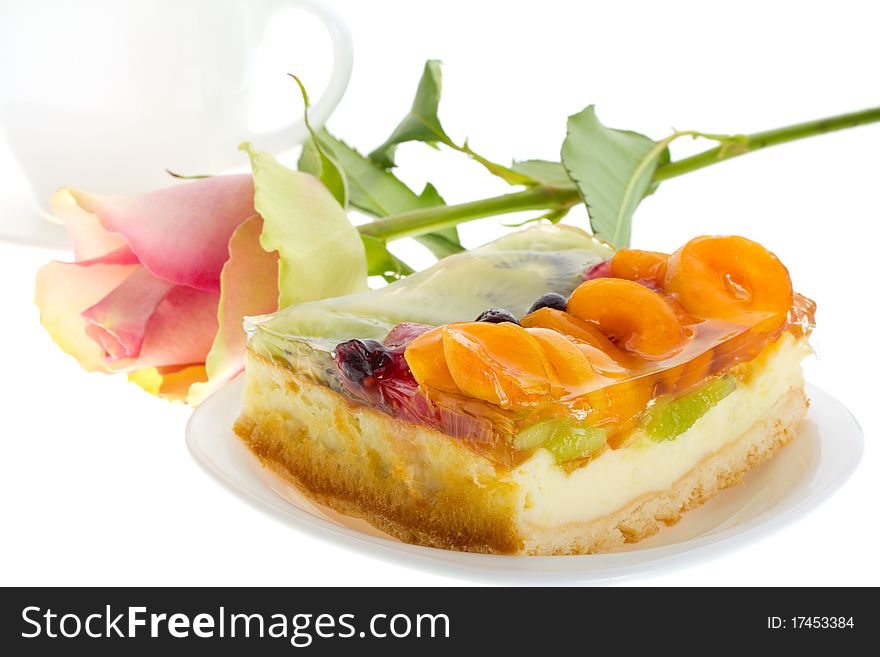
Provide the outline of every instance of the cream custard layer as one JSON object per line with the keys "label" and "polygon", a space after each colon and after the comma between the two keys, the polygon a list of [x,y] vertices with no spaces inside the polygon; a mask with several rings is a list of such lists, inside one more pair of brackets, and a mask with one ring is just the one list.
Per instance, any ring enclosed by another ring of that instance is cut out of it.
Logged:
{"label": "cream custard layer", "polygon": [[668,489],[703,460],[732,443],[773,410],[775,405],[793,390],[800,390],[803,386],[801,360],[811,352],[807,340],[786,334],[765,354],[766,359],[736,390],[718,403],[689,429],[673,440],[656,442],[641,433],[635,433],[627,447],[606,451],[582,468],[569,472],[557,465],[547,450],[539,449],[530,459],[510,473],[520,495],[521,511],[520,522],[526,526],[547,529],[588,521],[618,511],[637,498]]}

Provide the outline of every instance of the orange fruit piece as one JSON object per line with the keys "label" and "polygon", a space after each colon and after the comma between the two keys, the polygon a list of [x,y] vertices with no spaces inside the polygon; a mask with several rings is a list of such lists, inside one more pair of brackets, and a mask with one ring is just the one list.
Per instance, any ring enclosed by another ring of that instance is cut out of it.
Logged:
{"label": "orange fruit piece", "polygon": [[775,255],[758,243],[739,236],[702,236],[690,241],[670,256],[665,283],[666,292],[675,294],[680,302],[689,312],[701,316],[754,327],[760,331],[769,331],[781,325],[793,303],[793,291],[788,271]]}
{"label": "orange fruit piece", "polygon": [[523,317],[521,321],[522,326],[528,328],[546,328],[555,330],[579,342],[592,347],[594,351],[602,352],[618,363],[627,361],[628,356],[613,343],[596,327],[592,324],[561,310],[545,307]]}
{"label": "orange fruit piece", "polygon": [[[635,358],[629,358],[620,350],[613,346],[616,351],[622,354],[619,359],[616,359],[604,351],[592,345],[575,340],[574,342],[576,346],[585,356],[595,371],[604,376],[612,378],[619,378],[629,373],[631,367],[635,362]],[[629,363],[629,367],[624,363]]]}
{"label": "orange fruit piece", "polygon": [[664,392],[683,392],[696,386],[709,376],[714,358],[714,349],[709,349],[689,361],[662,371],[659,375],[659,379],[664,383]]}
{"label": "orange fruit piece", "polygon": [[547,359],[554,370],[560,384],[567,392],[576,392],[587,383],[595,378],[596,374],[587,357],[575,344],[572,340],[556,330],[545,328],[534,327],[525,329],[541,346]]}
{"label": "orange fruit piece", "polygon": [[481,322],[448,325],[441,328],[444,356],[453,380],[463,394],[507,408],[512,406],[548,400],[553,387],[558,386],[553,369],[536,339],[520,326],[506,322],[497,324]]}
{"label": "orange fruit piece", "polygon": [[638,282],[649,285],[656,289],[661,288],[665,280],[669,255],[657,252],[629,249],[619,249],[610,261],[610,272],[612,277]]}
{"label": "orange fruit piece", "polygon": [[665,299],[654,291],[638,283],[619,278],[599,278],[583,282],[572,294],[566,307],[569,313],[596,326],[603,335],[620,347],[643,358],[654,359],[668,356],[679,349],[687,339],[681,324]]}
{"label": "orange fruit piece", "polygon": [[635,426],[640,415],[645,409],[652,396],[654,384],[652,377],[641,377],[602,388],[587,394],[583,399],[589,407],[590,421],[608,431],[608,443],[613,448],[617,448]]}
{"label": "orange fruit piece", "polygon": [[442,338],[442,326],[430,330],[413,339],[407,347],[404,353],[404,357],[416,381],[421,385],[425,385],[442,391],[458,393],[460,391],[453,379],[445,360]]}
{"label": "orange fruit piece", "polygon": [[[763,330],[759,326],[746,331],[727,340],[715,347],[715,370],[721,371],[742,363],[751,361],[757,357],[772,338],[773,336],[767,332],[771,329]],[[781,320],[776,319],[764,325],[768,327]]]}

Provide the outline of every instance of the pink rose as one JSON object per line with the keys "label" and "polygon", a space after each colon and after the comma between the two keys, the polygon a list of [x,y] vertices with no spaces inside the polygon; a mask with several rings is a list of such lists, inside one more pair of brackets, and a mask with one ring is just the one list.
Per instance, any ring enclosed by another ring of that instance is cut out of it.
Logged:
{"label": "pink rose", "polygon": [[101,196],[68,189],[59,190],[52,199],[53,212],[65,222],[74,244],[74,263],[52,262],[38,271],[35,300],[41,311],[41,321],[56,342],[88,371],[129,372],[129,378],[153,393],[177,399],[199,400],[217,384],[227,381],[241,370],[246,337],[241,327],[241,316],[273,312],[278,304],[278,253],[265,251],[259,246],[263,220],[254,208],[254,186],[251,174],[214,177],[132,197]]}

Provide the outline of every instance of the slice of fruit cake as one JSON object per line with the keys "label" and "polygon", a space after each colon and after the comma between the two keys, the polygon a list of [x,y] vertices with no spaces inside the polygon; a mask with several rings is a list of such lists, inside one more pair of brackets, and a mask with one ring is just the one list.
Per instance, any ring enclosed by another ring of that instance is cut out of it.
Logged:
{"label": "slice of fruit cake", "polygon": [[291,481],[315,501],[366,520],[401,540],[440,548],[508,554],[572,554],[597,552],[651,535],[744,474],[792,439],[807,409],[800,363],[807,352],[815,305],[793,291],[787,270],[769,250],[742,237],[698,237],[671,255],[635,250],[614,251],[580,230],[543,225],[512,234],[478,249],[446,258],[429,269],[375,291],[303,304],[248,321],[249,346],[243,410],[235,431],[265,465]]}

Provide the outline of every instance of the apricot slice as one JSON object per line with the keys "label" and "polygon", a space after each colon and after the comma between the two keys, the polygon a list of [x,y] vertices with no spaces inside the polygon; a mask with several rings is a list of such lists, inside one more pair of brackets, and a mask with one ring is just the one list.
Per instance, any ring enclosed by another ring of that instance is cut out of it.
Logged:
{"label": "apricot slice", "polygon": [[610,276],[642,283],[657,289],[662,287],[666,276],[668,255],[658,252],[628,249],[619,249],[610,261]]}
{"label": "apricot slice", "polygon": [[[598,351],[604,353],[613,361],[619,363],[626,361],[628,356],[605,336],[601,331],[592,324],[576,317],[567,312],[551,308],[542,308],[523,317],[520,324],[527,328],[546,328],[555,330],[593,348],[593,352]],[[606,357],[602,362],[608,362]],[[591,357],[591,362],[595,362]]]}
{"label": "apricot slice", "polygon": [[773,323],[766,322],[762,325],[751,329],[730,338],[715,347],[715,353],[714,370],[719,371],[724,371],[740,363],[753,361],[764,349],[772,337],[768,332],[771,329],[762,330],[762,326],[771,326],[780,320],[769,320]]}
{"label": "apricot slice", "polygon": [[[606,352],[592,345],[575,340],[575,345],[585,356],[595,371],[604,376],[612,378],[620,378],[630,372],[630,368],[623,363],[627,360],[625,355],[617,359],[614,358]],[[615,350],[623,355],[623,352],[614,347]]]}
{"label": "apricot slice", "polygon": [[587,357],[568,337],[553,329],[536,327],[525,329],[541,346],[561,385],[568,392],[575,392],[591,380],[595,379],[596,374]]}
{"label": "apricot slice", "polygon": [[665,283],[666,291],[675,295],[688,312],[701,316],[754,327],[761,331],[769,331],[781,325],[793,302],[793,291],[788,271],[775,255],[759,244],[739,236],[701,236],[690,241],[670,256]]}
{"label": "apricot slice", "polygon": [[592,424],[607,429],[609,445],[613,448],[619,447],[637,422],[653,394],[653,382],[650,376],[618,383],[589,393],[582,398],[588,406]]}
{"label": "apricot slice", "polygon": [[644,286],[628,280],[613,278],[600,278],[583,282],[572,294],[567,305],[569,313],[596,326],[602,334],[620,347],[643,358],[654,359],[665,357],[678,350],[687,340],[681,324],[667,302],[659,294]]}
{"label": "apricot slice", "polygon": [[450,324],[442,328],[443,353],[452,378],[463,394],[507,408],[516,405],[547,400],[555,383],[555,373],[536,339],[520,326],[510,323],[480,323]]}
{"label": "apricot slice", "polygon": [[714,349],[709,349],[686,362],[672,367],[660,373],[659,377],[663,384],[666,392],[682,392],[694,387],[702,382],[709,376],[714,357]]}
{"label": "apricot slice", "polygon": [[443,391],[457,393],[461,392],[453,379],[445,360],[442,338],[442,327],[432,329],[414,338],[407,347],[404,353],[404,357],[414,377],[418,383]]}

